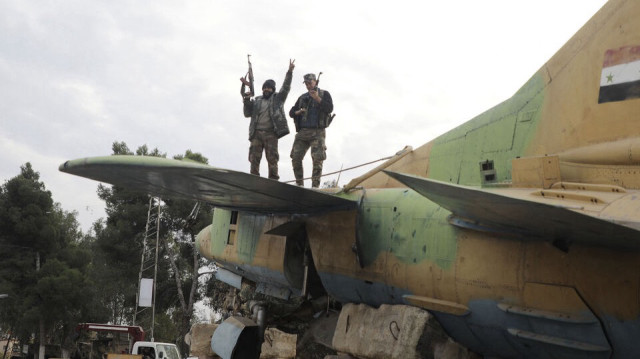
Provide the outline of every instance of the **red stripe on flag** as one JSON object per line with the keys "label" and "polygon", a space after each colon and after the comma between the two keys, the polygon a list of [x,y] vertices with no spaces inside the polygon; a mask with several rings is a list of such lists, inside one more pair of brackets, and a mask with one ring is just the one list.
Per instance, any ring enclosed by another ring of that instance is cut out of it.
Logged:
{"label": "red stripe on flag", "polygon": [[606,51],[604,57],[603,68],[628,63],[634,61],[640,60],[640,46],[626,46],[615,49],[611,49]]}

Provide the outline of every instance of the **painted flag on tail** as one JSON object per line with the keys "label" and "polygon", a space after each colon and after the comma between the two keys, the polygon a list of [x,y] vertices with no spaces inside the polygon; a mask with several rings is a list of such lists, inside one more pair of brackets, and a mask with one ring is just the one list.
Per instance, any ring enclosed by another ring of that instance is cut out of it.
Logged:
{"label": "painted flag on tail", "polygon": [[602,103],[627,100],[640,97],[640,46],[627,46],[616,49],[606,50],[601,76],[599,98],[598,102]]}

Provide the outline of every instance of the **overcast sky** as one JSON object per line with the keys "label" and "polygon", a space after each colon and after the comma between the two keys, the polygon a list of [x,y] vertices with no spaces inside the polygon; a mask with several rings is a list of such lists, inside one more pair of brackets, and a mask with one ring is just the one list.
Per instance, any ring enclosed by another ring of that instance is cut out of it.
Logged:
{"label": "overcast sky", "polygon": [[[104,204],[96,197],[97,182],[58,172],[58,165],[69,159],[110,154],[113,141],[125,141],[132,151],[144,143],[172,157],[189,149],[203,154],[213,166],[248,172],[248,119],[243,118],[239,79],[247,70],[247,54],[251,54],[257,89],[271,77],[280,88],[290,59],[295,59],[294,81],[285,108],[286,112],[304,90],[302,75],[322,71],[320,87],[331,92],[337,116],[327,132],[328,157],[323,168],[327,173],[391,155],[408,145],[417,147],[510,97],[604,4],[605,0],[371,1],[199,1],[88,1],[2,0],[0,6],[0,181],[5,181],[19,174],[20,166],[29,161],[64,210],[77,211],[83,230],[104,214]],[[289,155],[295,132],[290,120],[291,134],[280,140],[280,173],[282,181],[293,180]],[[340,186],[362,173],[373,166],[341,174]],[[310,172],[310,156],[305,157],[305,176]],[[266,158],[260,171],[266,176]]]}

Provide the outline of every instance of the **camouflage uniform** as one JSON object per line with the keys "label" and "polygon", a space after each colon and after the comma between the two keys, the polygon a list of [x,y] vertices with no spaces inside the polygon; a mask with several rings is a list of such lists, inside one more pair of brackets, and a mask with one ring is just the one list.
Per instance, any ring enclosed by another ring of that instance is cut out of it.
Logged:
{"label": "camouflage uniform", "polygon": [[[312,187],[317,188],[320,184],[320,178],[322,173],[323,161],[326,159],[325,128],[329,126],[332,118],[333,104],[331,96],[329,92],[325,90],[317,89],[318,93],[322,100],[319,104],[307,93],[300,96],[289,112],[290,117],[294,119],[295,126],[297,131],[291,153],[292,164],[297,186],[303,186],[303,168],[302,161],[310,147],[313,166],[312,175]],[[309,78],[315,80],[315,75],[308,73],[305,77],[305,81]],[[294,113],[301,109],[306,109],[306,113],[299,115]]]}
{"label": "camouflage uniform", "polygon": [[256,130],[254,136],[250,142],[249,157],[249,161],[251,164],[250,173],[259,176],[259,169],[263,151],[264,150],[268,164],[269,178],[277,180],[279,179],[278,172],[278,163],[279,159],[278,144],[278,138],[274,131],[260,130]]}
{"label": "camouflage uniform", "polygon": [[[266,155],[269,171],[269,178],[279,180],[278,169],[278,163],[279,159],[278,148],[278,139],[289,133],[287,122],[283,107],[289,92],[292,79],[292,69],[286,73],[284,82],[279,92],[274,92],[268,99],[258,95],[253,101],[245,97],[244,102],[243,111],[245,117],[251,117],[249,129],[249,136],[250,144],[248,160],[251,164],[251,174],[258,175],[263,149]],[[267,123],[260,123],[259,119],[264,119],[263,115],[268,117]],[[271,82],[275,88],[275,83],[271,80],[266,80],[265,85]]]}
{"label": "camouflage uniform", "polygon": [[320,183],[320,177],[322,173],[323,162],[326,158],[325,129],[302,128],[296,135],[291,154],[293,169],[297,184],[302,186],[304,177],[302,161],[309,148],[311,148],[311,155],[313,167],[312,172],[312,187],[317,188]]}

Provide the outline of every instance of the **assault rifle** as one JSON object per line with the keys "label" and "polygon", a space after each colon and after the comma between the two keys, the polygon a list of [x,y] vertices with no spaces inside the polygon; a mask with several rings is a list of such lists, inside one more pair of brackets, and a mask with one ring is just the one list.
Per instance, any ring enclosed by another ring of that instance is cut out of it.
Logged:
{"label": "assault rifle", "polygon": [[[248,62],[248,71],[245,75],[245,76],[240,78],[241,82],[242,82],[241,89],[241,94],[243,98],[247,98],[253,97],[255,93],[254,90],[254,78],[252,69],[252,65],[250,59],[251,55],[247,54]],[[249,86],[249,92],[245,92],[246,85],[247,86]]]}

